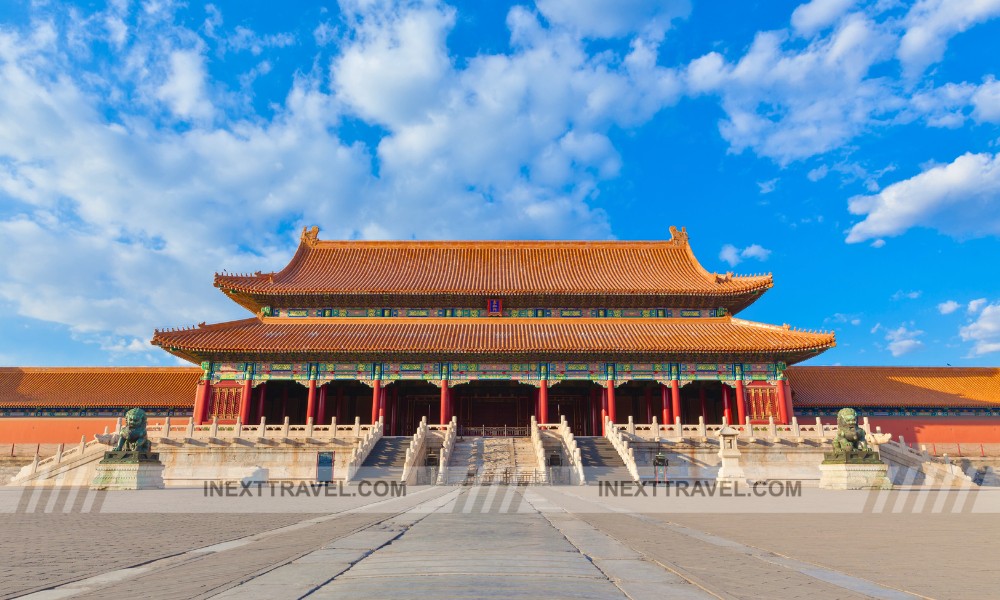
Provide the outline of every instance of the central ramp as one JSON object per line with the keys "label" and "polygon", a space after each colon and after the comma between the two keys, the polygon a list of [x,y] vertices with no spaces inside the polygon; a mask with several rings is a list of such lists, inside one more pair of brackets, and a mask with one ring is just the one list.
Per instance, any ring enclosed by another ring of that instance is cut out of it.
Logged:
{"label": "central ramp", "polygon": [[445,483],[452,485],[527,484],[544,482],[543,474],[539,469],[531,439],[526,437],[467,437],[455,442],[449,462]]}

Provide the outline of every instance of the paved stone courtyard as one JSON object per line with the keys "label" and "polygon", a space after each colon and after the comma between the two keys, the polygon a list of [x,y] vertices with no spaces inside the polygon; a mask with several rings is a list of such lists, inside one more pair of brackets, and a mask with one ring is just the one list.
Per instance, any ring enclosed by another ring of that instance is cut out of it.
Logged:
{"label": "paved stone courtyard", "polygon": [[947,492],[944,502],[910,502],[911,490],[872,499],[848,493],[805,489],[801,498],[699,498],[601,497],[598,487],[443,487],[411,488],[404,497],[362,497],[354,487],[317,497],[205,497],[202,489],[110,494],[102,498],[58,498],[62,491],[0,490],[0,550],[6,558],[0,577],[0,597],[67,598],[145,597],[150,598],[572,598],[997,598],[1000,573],[995,567],[1000,518],[992,491]]}

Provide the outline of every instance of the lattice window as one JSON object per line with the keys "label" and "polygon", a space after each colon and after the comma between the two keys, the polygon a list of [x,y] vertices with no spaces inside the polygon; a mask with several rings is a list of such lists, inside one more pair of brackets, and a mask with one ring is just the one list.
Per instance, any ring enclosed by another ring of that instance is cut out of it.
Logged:
{"label": "lattice window", "polygon": [[238,416],[240,403],[242,395],[242,389],[238,387],[213,387],[212,391],[211,406],[209,412],[209,417],[217,417],[221,420],[230,419],[236,419]]}
{"label": "lattice window", "polygon": [[760,420],[767,421],[770,416],[774,416],[777,421],[779,417],[777,402],[777,394],[775,388],[770,386],[748,386],[745,390],[751,420],[755,421]]}

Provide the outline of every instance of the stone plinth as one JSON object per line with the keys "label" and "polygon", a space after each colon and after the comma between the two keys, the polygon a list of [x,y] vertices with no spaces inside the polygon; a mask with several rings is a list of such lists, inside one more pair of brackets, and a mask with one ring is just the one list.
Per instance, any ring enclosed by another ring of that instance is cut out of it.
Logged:
{"label": "stone plinth", "polygon": [[825,489],[857,490],[866,489],[892,489],[892,484],[887,475],[888,466],[883,463],[829,463],[825,462],[819,466],[821,473],[819,487]]}
{"label": "stone plinth", "polygon": [[97,465],[95,475],[90,487],[97,490],[126,490],[159,489],[164,488],[163,472],[165,466],[160,462],[158,453],[136,452],[106,452],[105,457]]}

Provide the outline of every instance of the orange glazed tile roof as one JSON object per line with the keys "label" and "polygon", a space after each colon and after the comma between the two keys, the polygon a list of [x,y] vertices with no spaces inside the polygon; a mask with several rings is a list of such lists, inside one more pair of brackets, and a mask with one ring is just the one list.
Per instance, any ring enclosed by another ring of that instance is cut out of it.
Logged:
{"label": "orange glazed tile roof", "polygon": [[53,407],[82,408],[136,406],[146,408],[190,408],[193,404],[195,391],[201,372],[200,368],[184,367],[0,367],[0,408],[40,408]]}
{"label": "orange glazed tile roof", "polygon": [[[290,263],[281,272],[250,275],[216,274],[215,286],[237,293],[274,296],[323,294],[348,296],[374,294],[417,295],[528,296],[564,295],[731,296],[758,295],[773,285],[771,274],[746,277],[708,273],[693,256],[685,232],[671,228],[674,237],[668,241],[627,242],[613,241],[374,241],[319,241],[317,228],[304,232],[302,241]],[[740,304],[740,309],[753,299]]]}
{"label": "orange glazed tile roof", "polygon": [[835,345],[833,333],[810,333],[727,317],[718,318],[601,319],[593,318],[350,318],[322,319],[254,318],[189,329],[156,332],[152,343],[185,358],[223,354],[317,354],[404,354],[475,355],[537,353],[565,354],[606,353],[619,355],[677,353],[689,354],[720,353],[774,353],[799,360]]}
{"label": "orange glazed tile roof", "polygon": [[842,407],[846,406],[875,407],[972,407],[1000,405],[1000,368],[904,367],[865,367],[799,366],[787,369],[786,373],[793,393],[794,405],[798,407]]}

